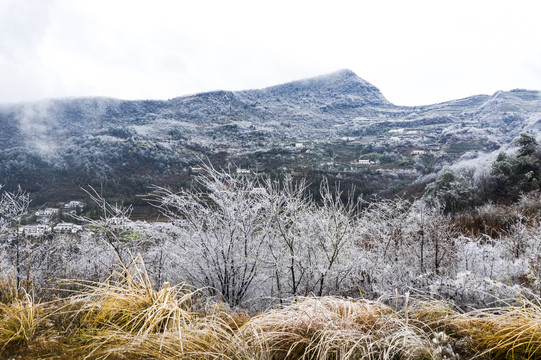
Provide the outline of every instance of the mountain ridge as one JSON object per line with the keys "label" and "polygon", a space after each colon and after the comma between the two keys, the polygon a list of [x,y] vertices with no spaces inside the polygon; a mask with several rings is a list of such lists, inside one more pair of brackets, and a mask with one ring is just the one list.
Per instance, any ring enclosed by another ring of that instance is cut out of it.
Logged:
{"label": "mountain ridge", "polygon": [[[449,100],[431,104],[415,105],[397,105],[388,101],[377,87],[360,77],[350,69],[341,69],[330,73],[299,79],[262,88],[242,90],[224,90],[220,89],[179,96],[168,99],[140,99],[130,100],[114,97],[92,96],[50,98],[33,101],[29,101],[12,103],[0,103],[0,109],[8,109],[21,106],[52,102],[68,102],[84,100],[128,102],[139,103],[143,102],[152,103],[163,103],[174,102],[181,99],[191,98],[199,96],[210,96],[220,94],[238,95],[251,94],[264,94],[280,92],[291,87],[301,87],[305,89],[310,87],[306,85],[325,87],[339,90],[343,93],[366,88],[375,93],[377,97],[381,97],[381,103],[399,108],[421,108],[426,107],[474,98],[483,97],[491,98],[501,94],[522,92],[528,93],[532,96],[540,97],[540,90],[526,89],[519,88],[508,90],[498,90],[493,95],[483,94],[472,95],[462,98]],[[354,80],[350,82],[359,85],[348,88],[345,80]]]}

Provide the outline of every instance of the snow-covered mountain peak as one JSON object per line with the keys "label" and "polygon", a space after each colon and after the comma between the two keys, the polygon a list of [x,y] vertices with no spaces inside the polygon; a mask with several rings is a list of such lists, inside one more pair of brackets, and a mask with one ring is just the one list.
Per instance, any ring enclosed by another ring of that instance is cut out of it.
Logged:
{"label": "snow-covered mountain peak", "polygon": [[359,104],[370,105],[382,105],[386,106],[391,105],[385,98],[378,88],[367,81],[359,77],[351,70],[344,69],[327,74],[305,79],[298,80],[270,87],[265,89],[252,91],[258,95],[267,95],[296,98],[300,96],[310,96],[317,97],[319,101],[327,101],[334,102],[340,97],[347,97],[351,100],[356,100]]}

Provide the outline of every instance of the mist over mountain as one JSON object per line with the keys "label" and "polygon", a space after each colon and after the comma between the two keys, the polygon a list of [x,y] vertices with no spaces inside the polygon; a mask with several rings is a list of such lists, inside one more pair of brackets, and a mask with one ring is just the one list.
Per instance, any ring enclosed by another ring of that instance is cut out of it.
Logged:
{"label": "mist over mountain", "polygon": [[[405,185],[448,164],[465,159],[475,159],[483,154],[508,146],[517,135],[524,131],[537,132],[541,126],[541,97],[539,91],[525,90],[500,91],[492,95],[479,95],[432,105],[409,107],[391,104],[378,89],[349,70],[341,70],[333,73],[256,90],[236,91],[214,91],[159,101],[151,100],[129,101],[107,98],[54,99],[20,104],[0,106],[0,180],[11,188],[18,184],[45,198],[53,193],[56,198],[77,194],[80,186],[102,184],[121,194],[143,193],[149,184],[171,185],[188,180],[193,169],[206,157],[219,166],[243,167],[263,172],[315,173],[327,176],[339,176],[360,184],[375,180],[383,188],[400,183],[393,191],[400,191]],[[368,159],[374,164],[368,168],[358,166],[358,159]],[[364,185],[363,192],[376,193],[383,189]]]}

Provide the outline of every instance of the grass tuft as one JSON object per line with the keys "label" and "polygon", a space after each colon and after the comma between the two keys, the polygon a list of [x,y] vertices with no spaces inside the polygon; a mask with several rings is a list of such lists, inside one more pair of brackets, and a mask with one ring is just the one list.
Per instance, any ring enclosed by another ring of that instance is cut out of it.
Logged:
{"label": "grass tuft", "polygon": [[541,357],[541,305],[538,299],[534,300],[524,299],[520,305],[515,304],[504,307],[478,310],[456,316],[450,321],[462,334],[471,338],[475,350],[482,355],[486,355],[491,358],[502,359],[537,359]]}
{"label": "grass tuft", "polygon": [[3,349],[8,345],[14,343],[24,343],[33,338],[37,327],[39,323],[38,314],[39,308],[30,295],[26,294],[23,299],[16,299],[10,304],[0,304],[0,348]]}
{"label": "grass tuft", "polygon": [[140,258],[112,278],[116,279],[92,285],[87,285],[87,290],[83,295],[89,305],[86,309],[87,313],[84,321],[95,330],[103,328],[116,328],[139,336],[167,331],[178,331],[191,323],[193,316],[191,309],[197,304],[199,291],[193,290],[183,286],[171,286],[168,282],[156,291]]}
{"label": "grass tuft", "polygon": [[255,351],[263,351],[269,354],[272,359],[347,359],[434,359],[437,351],[433,346],[429,337],[419,327],[408,323],[406,319],[383,303],[364,300],[348,300],[331,297],[316,298],[310,297],[299,299],[288,307],[267,312],[253,318],[241,330],[249,346]]}
{"label": "grass tuft", "polygon": [[195,359],[218,358],[244,358],[236,356],[243,347],[235,331],[240,326],[238,320],[245,321],[245,317],[220,310],[220,306],[211,306],[205,302],[203,290],[197,290],[184,286],[173,286],[166,284],[155,290],[142,261],[139,257],[127,268],[107,282],[87,286],[87,290],[80,297],[88,302],[89,306],[85,307],[86,315],[83,322],[86,326],[85,338],[90,358],[139,358],[144,357],[166,359],[191,358]]}

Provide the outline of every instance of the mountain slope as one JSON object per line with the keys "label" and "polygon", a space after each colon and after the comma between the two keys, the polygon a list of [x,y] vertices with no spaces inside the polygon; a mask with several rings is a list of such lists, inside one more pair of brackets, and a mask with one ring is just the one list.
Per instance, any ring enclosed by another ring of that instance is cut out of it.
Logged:
{"label": "mountain slope", "polygon": [[[382,169],[407,171],[410,180],[468,154],[475,157],[477,152],[490,151],[510,143],[523,130],[537,131],[541,126],[541,97],[539,91],[521,90],[498,92],[491,96],[479,95],[432,105],[413,107],[397,106],[387,101],[378,89],[349,70],[341,70],[333,73],[256,90],[236,91],[216,91],[180,97],[165,101],[128,101],[106,98],[59,99],[0,107],[0,181],[12,186],[20,182],[31,191],[43,193],[59,188],[73,188],[90,183],[111,183],[122,193],[142,191],[150,183],[171,184],[188,178],[190,168],[207,155],[221,167],[233,163],[266,171],[316,170],[320,172],[337,174],[351,168],[351,161],[367,155],[383,164]],[[415,149],[430,153],[431,159],[415,159],[409,154]],[[307,146],[301,153],[290,147],[300,140]]]}

